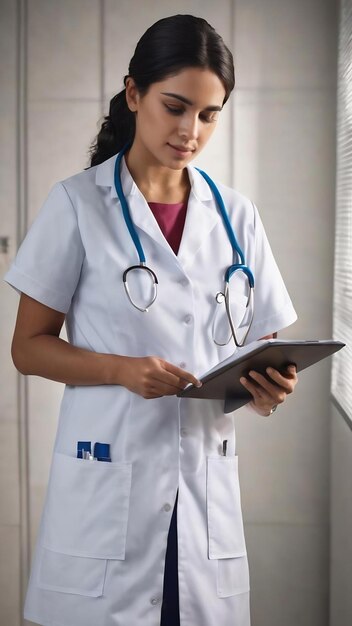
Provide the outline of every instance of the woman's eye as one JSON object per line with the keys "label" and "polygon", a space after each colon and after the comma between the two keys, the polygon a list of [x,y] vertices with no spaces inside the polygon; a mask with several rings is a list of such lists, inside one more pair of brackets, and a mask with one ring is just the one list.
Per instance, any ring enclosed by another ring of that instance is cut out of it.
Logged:
{"label": "woman's eye", "polygon": [[[204,122],[209,124],[217,121],[218,117],[216,114],[212,113],[199,113],[199,118]],[[165,104],[166,111],[173,115],[178,116],[182,115],[185,111],[184,108]]]}
{"label": "woman's eye", "polygon": [[183,113],[183,109],[178,107],[173,107],[169,105],[165,105],[167,111],[174,115],[180,115]]}
{"label": "woman's eye", "polygon": [[200,116],[203,121],[207,123],[212,123],[217,121],[217,116],[213,115],[202,114]]}

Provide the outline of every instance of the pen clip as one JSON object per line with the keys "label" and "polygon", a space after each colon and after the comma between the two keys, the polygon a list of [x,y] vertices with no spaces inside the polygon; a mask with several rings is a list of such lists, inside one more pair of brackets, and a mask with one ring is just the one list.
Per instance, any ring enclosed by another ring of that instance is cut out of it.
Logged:
{"label": "pen clip", "polygon": [[227,446],[228,440],[224,440],[222,444],[222,452],[223,456],[226,456],[227,454]]}

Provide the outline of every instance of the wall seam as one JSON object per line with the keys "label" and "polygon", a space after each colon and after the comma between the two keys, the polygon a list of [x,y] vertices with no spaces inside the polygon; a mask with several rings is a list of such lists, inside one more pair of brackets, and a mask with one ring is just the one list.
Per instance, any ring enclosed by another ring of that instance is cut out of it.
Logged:
{"label": "wall seam", "polygon": [[[27,74],[28,42],[27,38],[28,26],[28,0],[17,0],[17,46],[16,73],[17,91],[16,156],[17,168],[16,205],[17,223],[16,234],[18,247],[23,239],[28,227],[28,165],[27,142],[28,135],[27,104]],[[30,519],[29,496],[29,452],[28,448],[29,436],[28,413],[28,383],[26,378],[18,373],[17,378],[17,411],[19,466],[20,528],[20,578],[19,582],[20,592],[20,623],[24,624],[23,613],[22,609],[25,597],[31,559],[30,548]]]}
{"label": "wall seam", "polygon": [[103,117],[105,108],[104,104],[105,96],[105,52],[104,48],[105,38],[105,0],[100,0],[100,61],[99,66],[100,64],[100,86],[100,94],[101,116]]}
{"label": "wall seam", "polygon": [[[230,169],[231,173],[230,178],[230,185],[233,189],[235,186],[235,98],[233,92],[231,100],[230,132],[231,141],[230,144]],[[235,10],[236,0],[231,0],[230,5],[231,45],[234,58],[235,58]],[[236,67],[235,70],[236,73]]]}

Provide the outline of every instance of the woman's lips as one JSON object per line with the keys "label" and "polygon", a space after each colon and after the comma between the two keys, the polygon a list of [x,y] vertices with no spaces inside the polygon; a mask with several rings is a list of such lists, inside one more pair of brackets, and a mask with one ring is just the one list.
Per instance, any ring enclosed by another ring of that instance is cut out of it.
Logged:
{"label": "woman's lips", "polygon": [[184,156],[190,154],[194,152],[194,149],[189,148],[181,146],[177,146],[170,144],[168,144],[172,149],[176,151],[179,155]]}

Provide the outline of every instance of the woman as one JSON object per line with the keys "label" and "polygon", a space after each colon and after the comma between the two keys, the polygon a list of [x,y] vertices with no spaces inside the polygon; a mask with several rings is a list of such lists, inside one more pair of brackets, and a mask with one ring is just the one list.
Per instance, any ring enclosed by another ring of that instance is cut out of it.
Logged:
{"label": "woman", "polygon": [[[223,286],[225,269],[239,261],[233,250],[213,192],[202,173],[189,165],[207,143],[234,85],[233,59],[221,38],[204,19],[179,14],[156,22],[141,38],[131,61],[124,90],[113,98],[92,152],[91,168],[54,185],[5,279],[21,293],[12,351],[14,363],[23,374],[37,375],[66,383],[57,432],[46,500],[26,599],[25,617],[38,624],[68,626],[115,626],[159,624],[246,626],[250,623],[248,567],[241,512],[233,414],[224,415],[222,402],[178,398],[175,394],[189,383],[199,385],[198,376],[234,351],[225,304],[215,300]],[[247,198],[223,185],[218,185],[249,271],[235,271],[230,284],[232,313],[237,343],[247,342],[270,336],[297,318],[271,252],[256,208]],[[297,379],[294,366],[284,376],[274,370],[266,378],[254,372],[242,383],[253,396],[251,407],[260,415],[267,415],[293,391]],[[88,441],[92,453],[94,442],[109,443],[101,462],[87,460]],[[245,307],[252,274],[256,282],[252,313]],[[58,338],[65,320],[69,342]],[[150,270],[139,269],[145,260]]]}

